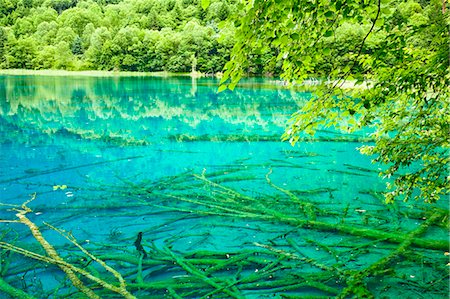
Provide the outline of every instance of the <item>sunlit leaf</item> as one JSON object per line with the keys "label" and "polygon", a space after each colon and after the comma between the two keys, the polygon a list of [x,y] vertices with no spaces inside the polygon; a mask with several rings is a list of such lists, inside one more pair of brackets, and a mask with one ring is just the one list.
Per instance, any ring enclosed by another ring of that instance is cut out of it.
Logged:
{"label": "sunlit leaf", "polygon": [[201,0],[201,5],[204,10],[205,10],[209,7],[210,3],[210,0]]}
{"label": "sunlit leaf", "polygon": [[218,88],[218,93],[219,93],[227,89],[227,85],[225,84],[221,84]]}

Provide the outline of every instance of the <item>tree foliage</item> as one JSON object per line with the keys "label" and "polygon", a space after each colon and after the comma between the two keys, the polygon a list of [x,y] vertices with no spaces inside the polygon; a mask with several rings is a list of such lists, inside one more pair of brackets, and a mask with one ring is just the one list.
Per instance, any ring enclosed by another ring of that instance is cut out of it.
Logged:
{"label": "tree foliage", "polygon": [[444,195],[449,193],[449,173],[450,100],[449,33],[450,18],[446,1],[391,1],[387,0],[345,1],[280,1],[276,0],[260,1],[241,0],[238,8],[239,13],[232,21],[237,28],[235,45],[220,87],[233,89],[240,78],[248,72],[255,54],[276,53],[268,56],[267,64],[280,67],[281,79],[301,86],[309,77],[320,78],[320,85],[315,88],[315,96],[293,116],[283,138],[294,144],[303,133],[314,134],[317,128],[333,126],[341,130],[354,131],[369,126],[373,129],[374,144],[362,146],[360,152],[373,156],[375,161],[386,165],[383,175],[390,178],[386,200],[419,198],[427,202],[435,202]]}
{"label": "tree foliage", "polygon": [[233,0],[221,0],[211,1],[210,6],[203,10],[201,0],[20,0],[16,1],[0,0],[0,68],[57,69],[82,70],[88,69],[138,71],[162,71],[187,72],[193,70],[210,73],[222,70],[233,43],[233,32],[227,29],[225,42],[220,42],[218,24],[227,18],[235,9],[236,5]]}

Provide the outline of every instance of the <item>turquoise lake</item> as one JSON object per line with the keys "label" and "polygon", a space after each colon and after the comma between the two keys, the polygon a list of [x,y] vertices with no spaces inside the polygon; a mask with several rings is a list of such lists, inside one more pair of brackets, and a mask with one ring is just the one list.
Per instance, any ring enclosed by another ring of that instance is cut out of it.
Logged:
{"label": "turquoise lake", "polygon": [[[265,79],[246,79],[233,91],[217,93],[218,80],[210,78],[170,77],[31,76],[0,76],[0,219],[1,281],[33,298],[89,298],[88,294],[73,286],[61,268],[70,268],[85,286],[100,298],[307,298],[357,297],[394,298],[447,298],[449,293],[448,250],[448,226],[443,222],[426,222],[449,212],[444,200],[435,206],[414,202],[384,205],[382,192],[386,182],[379,175],[381,165],[371,164],[372,157],[362,156],[357,148],[370,141],[369,129],[357,134],[346,134],[328,129],[320,131],[313,137],[306,136],[294,146],[280,140],[288,120],[310,97],[309,93],[291,91]],[[67,266],[46,252],[24,221],[18,222],[20,212],[36,225]],[[119,289],[119,279],[96,258],[118,271],[126,283],[121,291],[105,287],[89,274]],[[15,298],[3,288],[0,298]]]}

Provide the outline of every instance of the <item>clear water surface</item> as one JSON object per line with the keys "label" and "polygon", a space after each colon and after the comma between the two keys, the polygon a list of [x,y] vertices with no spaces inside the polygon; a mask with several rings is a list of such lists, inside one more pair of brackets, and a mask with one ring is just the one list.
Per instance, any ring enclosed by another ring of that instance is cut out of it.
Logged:
{"label": "clear water surface", "polygon": [[[154,77],[0,76],[0,180],[1,220],[15,220],[21,204],[35,195],[26,217],[38,226],[45,238],[65,261],[115,285],[119,285],[116,278],[62,235],[73,236],[78,244],[121,273],[127,284],[127,292],[138,298],[285,298],[353,296],[374,296],[378,298],[446,298],[448,294],[448,257],[444,254],[449,231],[443,222],[427,224],[427,219],[444,211],[418,203],[400,203],[385,207],[381,194],[385,183],[378,175],[379,169],[357,151],[367,133],[353,135],[321,130],[313,139],[306,139],[293,146],[280,140],[290,114],[303,105],[310,95],[285,89],[262,79],[247,79],[233,92],[216,93],[218,81],[210,78]],[[36,298],[85,298],[54,262],[40,261],[5,247],[9,244],[47,256],[24,223],[0,222],[2,248],[1,275],[4,281]],[[125,296],[100,286],[80,272],[81,281],[101,298],[121,298]]]}

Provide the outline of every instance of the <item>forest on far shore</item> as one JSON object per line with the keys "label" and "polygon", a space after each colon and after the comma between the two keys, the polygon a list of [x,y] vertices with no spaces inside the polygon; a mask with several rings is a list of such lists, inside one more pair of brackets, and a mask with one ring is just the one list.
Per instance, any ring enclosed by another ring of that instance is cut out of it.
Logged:
{"label": "forest on far shore", "polygon": [[[216,73],[221,71],[230,57],[230,53],[235,41],[235,28],[233,22],[225,22],[231,15],[240,13],[237,0],[212,0],[207,8],[203,9],[200,0],[0,0],[0,69],[52,69],[75,70],[107,70],[151,72],[155,71]],[[330,65],[330,57],[344,66],[348,61],[347,49],[354,49],[367,31],[370,24],[346,22],[329,37],[329,57],[322,57],[323,61],[315,72],[319,74],[325,74],[335,65]],[[427,1],[418,1],[399,1],[395,14],[394,22],[409,24],[419,26],[433,17]],[[248,74],[264,75],[280,73],[281,64],[273,58],[280,54],[277,48],[271,47],[262,52],[255,52],[244,67]],[[381,31],[372,34],[366,42],[368,51],[376,49],[387,33]],[[418,37],[418,42],[427,43],[426,38]]]}
{"label": "forest on far shore", "polygon": [[233,43],[233,31],[224,27],[221,31],[223,37],[219,38],[219,23],[227,18],[236,9],[235,0],[224,0],[213,2],[205,11],[197,0],[0,0],[0,68],[85,70],[159,71],[188,72],[194,70],[206,73],[214,73],[220,71],[229,57],[229,53]]}

